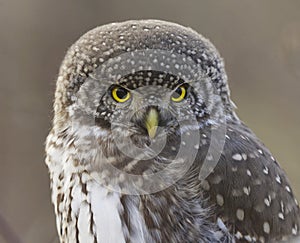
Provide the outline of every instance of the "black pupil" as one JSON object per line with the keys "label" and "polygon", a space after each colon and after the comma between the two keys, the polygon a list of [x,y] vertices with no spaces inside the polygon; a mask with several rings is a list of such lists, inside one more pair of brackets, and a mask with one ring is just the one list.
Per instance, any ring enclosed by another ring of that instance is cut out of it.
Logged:
{"label": "black pupil", "polygon": [[118,88],[116,92],[116,94],[118,97],[118,98],[122,99],[126,98],[126,97],[128,93],[128,91],[126,89],[122,88]]}
{"label": "black pupil", "polygon": [[179,98],[182,94],[182,91],[181,87],[178,87],[173,94],[174,99],[175,98]]}

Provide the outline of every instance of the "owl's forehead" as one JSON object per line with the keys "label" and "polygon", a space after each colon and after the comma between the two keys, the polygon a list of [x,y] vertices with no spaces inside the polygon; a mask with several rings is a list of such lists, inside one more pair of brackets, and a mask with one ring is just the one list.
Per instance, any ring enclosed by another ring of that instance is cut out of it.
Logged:
{"label": "owl's forehead", "polygon": [[187,83],[188,81],[181,78],[173,74],[169,73],[162,72],[154,70],[143,70],[137,72],[133,74],[129,74],[122,77],[121,79],[117,80],[116,84],[117,84],[130,90],[142,89],[144,87],[149,91],[161,93],[160,92],[168,89],[172,90],[184,83]]}

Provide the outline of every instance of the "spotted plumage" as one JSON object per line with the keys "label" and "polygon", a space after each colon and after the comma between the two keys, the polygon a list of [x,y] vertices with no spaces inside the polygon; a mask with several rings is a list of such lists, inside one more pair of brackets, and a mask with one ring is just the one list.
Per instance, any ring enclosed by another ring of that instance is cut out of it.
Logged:
{"label": "spotted plumage", "polygon": [[93,29],[81,37],[68,51],[59,71],[55,95],[53,127],[47,139],[46,148],[47,155],[46,162],[50,173],[52,196],[60,242],[253,242],[276,242],[280,240],[289,240],[299,234],[300,218],[299,207],[285,174],[269,151],[249,129],[237,117],[234,104],[231,100],[223,61],[215,47],[206,39],[194,31],[176,24],[154,20],[140,20],[106,25]]}

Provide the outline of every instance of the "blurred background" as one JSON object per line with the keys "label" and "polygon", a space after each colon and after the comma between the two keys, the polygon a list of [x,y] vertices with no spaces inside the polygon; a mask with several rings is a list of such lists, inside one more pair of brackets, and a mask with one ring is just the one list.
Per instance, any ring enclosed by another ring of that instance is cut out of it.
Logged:
{"label": "blurred background", "polygon": [[[238,107],[238,115],[248,124],[270,149],[286,171],[296,194],[300,200],[300,128],[300,0],[284,1],[280,0],[252,1],[229,0],[225,1],[179,0],[113,0],[107,1],[47,0],[0,0],[0,155],[0,212],[7,222],[24,242],[57,242],[54,213],[50,200],[49,177],[44,161],[44,142],[49,129],[52,116],[52,103],[58,69],[68,47],[79,37],[89,29],[106,23],[132,19],[154,18],[172,21],[191,27],[210,39],[216,46],[225,60],[233,99]],[[0,235],[0,243],[5,241]]]}

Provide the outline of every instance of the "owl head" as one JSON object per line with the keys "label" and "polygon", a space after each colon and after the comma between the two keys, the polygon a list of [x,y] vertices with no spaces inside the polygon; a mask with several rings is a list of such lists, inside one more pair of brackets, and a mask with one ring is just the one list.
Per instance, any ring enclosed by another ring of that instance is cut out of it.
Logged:
{"label": "owl head", "polygon": [[[101,159],[96,159],[99,154],[107,159],[110,165],[122,170],[130,171],[136,174],[141,174],[150,169],[154,170],[165,166],[175,159],[180,151],[180,146],[183,142],[195,146],[199,137],[198,131],[209,125],[221,123],[229,119],[235,119],[234,106],[230,99],[227,77],[224,68],[224,64],[215,47],[206,39],[191,29],[176,24],[154,20],[139,20],[105,25],[94,29],[82,36],[69,50],[60,69],[55,97],[55,111],[53,133],[60,134],[67,141],[71,141],[75,144],[79,163],[99,166]],[[145,161],[140,164],[136,161]],[[183,135],[188,134],[188,138]],[[190,153],[186,151],[181,153]]]}

